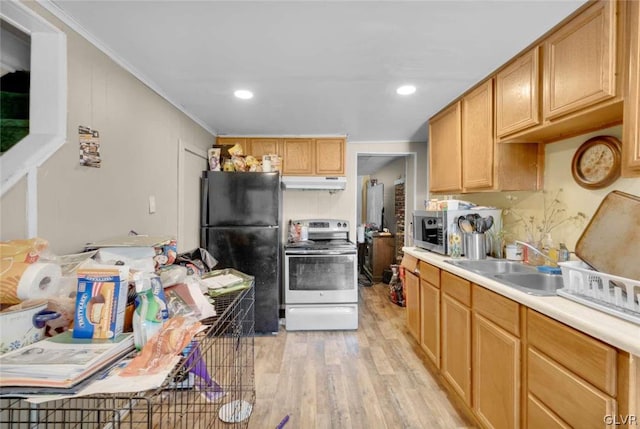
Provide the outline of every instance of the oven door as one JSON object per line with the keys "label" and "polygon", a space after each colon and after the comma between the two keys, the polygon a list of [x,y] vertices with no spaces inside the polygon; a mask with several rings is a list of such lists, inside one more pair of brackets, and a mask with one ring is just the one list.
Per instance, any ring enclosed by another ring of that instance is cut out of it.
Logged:
{"label": "oven door", "polygon": [[285,254],[285,304],[347,303],[357,303],[357,254],[353,252],[348,254]]}

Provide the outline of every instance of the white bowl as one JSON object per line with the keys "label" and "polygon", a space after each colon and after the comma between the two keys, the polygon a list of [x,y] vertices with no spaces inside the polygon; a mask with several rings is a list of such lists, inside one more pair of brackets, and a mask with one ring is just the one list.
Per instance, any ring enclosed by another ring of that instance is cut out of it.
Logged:
{"label": "white bowl", "polygon": [[25,308],[16,310],[0,312],[0,325],[2,328],[0,331],[0,354],[4,353],[8,351],[15,350],[38,341],[44,337],[46,321],[60,317],[60,313],[46,309],[47,305],[46,300]]}

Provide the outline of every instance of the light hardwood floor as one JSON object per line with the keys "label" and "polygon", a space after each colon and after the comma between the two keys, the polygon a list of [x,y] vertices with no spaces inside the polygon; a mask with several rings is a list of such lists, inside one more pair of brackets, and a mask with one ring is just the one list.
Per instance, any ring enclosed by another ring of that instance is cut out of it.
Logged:
{"label": "light hardwood floor", "polygon": [[290,419],[283,429],[332,428],[470,428],[475,426],[457,412],[439,383],[425,367],[423,360],[427,358],[406,329],[405,310],[390,302],[387,296],[388,285],[378,284],[371,287],[359,287],[359,329],[355,331],[321,331],[287,332],[282,326],[278,335],[255,337],[255,365],[256,401],[249,423],[249,429],[275,428],[287,414]]}

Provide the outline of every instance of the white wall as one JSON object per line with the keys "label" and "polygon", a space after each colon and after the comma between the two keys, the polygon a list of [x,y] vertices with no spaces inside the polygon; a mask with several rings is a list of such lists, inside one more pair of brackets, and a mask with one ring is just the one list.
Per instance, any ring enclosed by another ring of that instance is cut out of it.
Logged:
{"label": "white wall", "polygon": [[[68,108],[67,143],[38,169],[38,235],[50,241],[50,249],[57,253],[68,253],[80,251],[85,243],[127,234],[131,229],[143,234],[161,234],[178,235],[178,141],[205,149],[214,144],[214,137],[114,62],[104,54],[37,4],[29,1],[28,6],[67,34],[68,76]],[[2,218],[0,240],[26,238],[24,185],[19,184],[2,197],[0,212]],[[102,168],[80,167],[77,129],[80,124],[100,131]],[[185,211],[198,211],[200,202],[191,196],[185,202]],[[149,196],[155,196],[157,209],[156,214],[149,214],[148,205]],[[195,240],[193,229],[189,229],[189,243]],[[197,169],[192,175],[199,176],[201,169]]]}
{"label": "white wall", "polygon": [[[345,190],[332,193],[325,191],[312,191],[290,190],[284,191],[283,204],[283,219],[285,226],[282,237],[286,240],[286,226],[290,219],[321,218],[336,218],[348,220],[351,224],[350,237],[352,241],[356,241],[356,228],[360,221],[357,215],[357,193],[361,192],[361,186],[357,174],[357,153],[371,153],[409,155],[407,163],[407,178],[415,177],[415,181],[410,179],[406,186],[407,200],[407,211],[406,222],[410,222],[410,215],[416,207],[416,201],[424,201],[427,197],[427,143],[421,142],[347,142],[347,162],[346,166],[347,184]],[[404,228],[409,234],[409,224]]]}
{"label": "white wall", "polygon": [[[545,145],[545,159],[544,188],[548,195],[562,188],[559,198],[566,210],[566,214],[571,215],[581,211],[590,219],[597,209],[604,197],[613,190],[618,190],[640,196],[640,178],[625,179],[621,178],[608,187],[597,190],[587,190],[576,184],[571,173],[571,163],[573,156],[580,145],[591,137],[602,135],[611,135],[621,139],[622,127],[617,126]],[[512,207],[528,215],[541,219],[543,213],[542,204],[544,194],[540,192],[506,192],[504,193],[468,194],[459,197],[481,204],[493,205],[502,208]],[[585,221],[582,225],[569,223],[551,232],[555,242],[564,241],[570,250],[575,249],[575,244],[587,225]],[[512,224],[512,237],[521,239],[525,238],[521,227]],[[508,200],[508,196],[515,197],[515,200]]]}

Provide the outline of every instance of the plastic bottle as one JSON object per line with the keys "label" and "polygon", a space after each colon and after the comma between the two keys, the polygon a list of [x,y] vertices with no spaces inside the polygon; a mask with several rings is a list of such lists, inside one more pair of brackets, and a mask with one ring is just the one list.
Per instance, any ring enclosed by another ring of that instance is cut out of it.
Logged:
{"label": "plastic bottle", "polygon": [[163,310],[149,282],[146,278],[144,281],[136,283],[136,289],[137,293],[136,300],[136,307],[133,315],[132,322],[134,334],[134,343],[137,350],[141,350],[149,339],[162,328],[164,320],[163,315]]}
{"label": "plastic bottle", "polygon": [[569,260],[569,251],[568,249],[564,243],[560,243],[559,246],[558,258],[558,262],[565,262]]}

